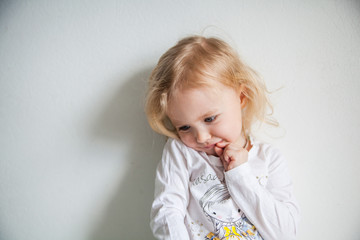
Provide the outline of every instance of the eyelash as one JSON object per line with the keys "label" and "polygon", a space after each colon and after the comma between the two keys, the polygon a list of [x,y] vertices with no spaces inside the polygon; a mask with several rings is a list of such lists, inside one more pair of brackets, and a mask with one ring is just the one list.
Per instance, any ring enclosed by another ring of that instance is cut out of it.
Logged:
{"label": "eyelash", "polygon": [[213,122],[216,118],[217,117],[215,114],[214,116],[208,117],[204,119],[204,122],[208,122],[206,123]]}
{"label": "eyelash", "polygon": [[[208,117],[204,119],[204,122],[209,123],[213,122],[217,117],[217,115],[213,115],[215,116]],[[179,129],[177,130],[182,131],[186,131],[190,129],[190,126],[186,125],[179,127]]]}
{"label": "eyelash", "polygon": [[179,131],[186,131],[191,127],[187,125],[185,126],[183,126],[179,127]]}

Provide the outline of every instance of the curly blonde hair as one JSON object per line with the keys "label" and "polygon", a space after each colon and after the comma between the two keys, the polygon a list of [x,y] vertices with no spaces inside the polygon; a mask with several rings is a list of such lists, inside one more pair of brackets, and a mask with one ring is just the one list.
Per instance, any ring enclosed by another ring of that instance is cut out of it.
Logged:
{"label": "curly blonde hair", "polygon": [[[174,92],[186,88],[196,88],[202,86],[211,86],[214,80],[237,90],[241,88],[246,100],[246,106],[243,110],[243,129],[246,135],[250,134],[253,123],[257,121],[261,123],[265,122],[277,126],[277,122],[270,117],[273,108],[268,98],[268,92],[264,83],[255,71],[241,61],[237,53],[226,43],[222,40],[217,38],[208,38],[200,36],[190,36],[181,40],[162,55],[150,76],[145,109],[149,123],[153,130],[159,133],[172,138],[179,138],[177,133],[166,113],[169,100]],[[268,109],[270,109],[270,113],[266,114]]]}

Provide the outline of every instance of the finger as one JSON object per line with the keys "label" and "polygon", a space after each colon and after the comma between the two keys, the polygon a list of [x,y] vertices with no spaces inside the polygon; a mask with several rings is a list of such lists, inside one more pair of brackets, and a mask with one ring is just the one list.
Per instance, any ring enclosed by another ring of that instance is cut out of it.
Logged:
{"label": "finger", "polygon": [[246,150],[242,149],[240,151],[226,148],[224,151],[223,155],[224,159],[228,159],[227,163],[228,165],[228,169],[231,169],[236,167],[248,161],[248,155]]}
{"label": "finger", "polygon": [[223,148],[222,148],[215,146],[214,148],[215,152],[218,157],[222,156],[223,152]]}
{"label": "finger", "polygon": [[223,158],[226,163],[228,164],[230,160],[230,157],[227,151],[226,150],[223,154]]}
{"label": "finger", "polygon": [[228,169],[228,164],[224,159],[222,156],[221,158],[220,158],[222,163],[225,170],[226,172]]}
{"label": "finger", "polygon": [[216,146],[220,148],[224,148],[230,144],[227,142],[218,142],[220,143],[216,143]]}

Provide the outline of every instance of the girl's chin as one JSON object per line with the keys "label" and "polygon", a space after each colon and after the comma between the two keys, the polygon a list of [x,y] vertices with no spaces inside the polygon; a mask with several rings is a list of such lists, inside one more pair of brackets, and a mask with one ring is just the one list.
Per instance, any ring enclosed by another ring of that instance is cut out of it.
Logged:
{"label": "girl's chin", "polygon": [[218,157],[214,149],[215,145],[214,143],[214,145],[207,147],[194,147],[186,145],[189,147],[199,152],[204,152],[208,155],[212,155]]}
{"label": "girl's chin", "polygon": [[208,155],[212,155],[218,157],[213,147],[212,149],[208,149],[205,151],[206,150],[202,150]]}

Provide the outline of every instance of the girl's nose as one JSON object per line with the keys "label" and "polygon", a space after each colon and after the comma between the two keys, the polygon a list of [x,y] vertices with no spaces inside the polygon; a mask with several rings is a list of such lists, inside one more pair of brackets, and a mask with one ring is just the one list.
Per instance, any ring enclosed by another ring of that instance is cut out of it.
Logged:
{"label": "girl's nose", "polygon": [[197,142],[200,143],[206,143],[211,137],[210,133],[208,131],[204,130],[198,130],[197,133]]}

